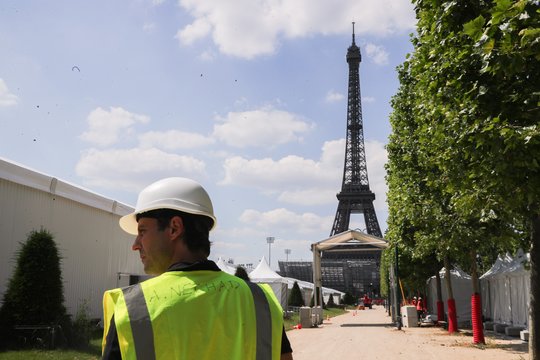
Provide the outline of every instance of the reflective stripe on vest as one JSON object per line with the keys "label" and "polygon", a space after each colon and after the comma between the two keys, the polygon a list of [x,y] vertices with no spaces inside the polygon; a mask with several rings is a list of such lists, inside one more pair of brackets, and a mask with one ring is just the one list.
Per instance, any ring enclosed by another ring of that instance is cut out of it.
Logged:
{"label": "reflective stripe on vest", "polygon": [[145,298],[140,284],[139,284],[122,289],[127,309],[134,342],[135,351],[137,359],[154,360],[155,358],[154,340],[151,320]]}
{"label": "reflective stripe on vest", "polygon": [[254,283],[247,281],[247,283],[251,290],[254,300],[256,315],[256,327],[257,335],[256,358],[258,360],[271,360],[272,356],[272,322],[270,308],[266,297],[262,289]]}
{"label": "reflective stripe on vest", "polygon": [[[140,283],[123,289],[122,290],[126,305],[133,337],[135,351],[137,359],[151,360],[155,360],[155,354],[154,337],[151,320],[145,298]],[[254,301],[256,316],[256,360],[272,360],[272,319],[270,307],[264,292],[256,283],[246,282],[250,288]]]}

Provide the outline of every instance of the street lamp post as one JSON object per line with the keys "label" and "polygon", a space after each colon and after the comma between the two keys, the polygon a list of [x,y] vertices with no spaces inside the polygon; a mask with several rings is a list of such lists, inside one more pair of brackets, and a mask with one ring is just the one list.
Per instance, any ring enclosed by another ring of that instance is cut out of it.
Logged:
{"label": "street lamp post", "polygon": [[[288,271],[288,256],[291,252],[291,249],[285,249],[286,259],[286,263],[284,267],[285,272],[284,276],[288,277],[289,276]],[[287,283],[286,290],[286,307],[285,309],[287,316],[289,315],[288,310],[289,295],[288,294],[288,285]]]}
{"label": "street lamp post", "polygon": [[284,276],[289,276],[288,273],[288,257],[291,252],[291,249],[285,249],[284,251],[286,255],[286,262],[284,268]]}
{"label": "street lamp post", "polygon": [[274,243],[275,237],[267,237],[266,240],[268,244],[269,248],[269,265],[271,268],[271,244]]}

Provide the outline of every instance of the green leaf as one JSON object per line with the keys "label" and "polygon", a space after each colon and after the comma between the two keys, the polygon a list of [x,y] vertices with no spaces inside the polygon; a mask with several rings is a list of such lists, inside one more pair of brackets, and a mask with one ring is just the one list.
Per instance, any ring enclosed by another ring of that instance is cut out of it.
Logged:
{"label": "green leaf", "polygon": [[495,45],[495,40],[493,39],[489,39],[483,46],[483,50],[485,54],[490,54],[493,49]]}
{"label": "green leaf", "polygon": [[522,47],[526,47],[533,44],[534,43],[538,43],[540,40],[540,28],[532,28],[528,29],[524,29],[519,32],[519,34],[521,37],[521,41],[520,43]]}
{"label": "green leaf", "polygon": [[485,18],[481,15],[475,19],[470,21],[464,25],[464,32],[476,42],[479,40],[482,35],[483,31],[483,27],[485,23]]}
{"label": "green leaf", "polygon": [[508,16],[508,11],[513,4],[513,0],[497,0],[496,5],[492,13],[492,17],[491,21],[492,25],[498,25],[504,17]]}

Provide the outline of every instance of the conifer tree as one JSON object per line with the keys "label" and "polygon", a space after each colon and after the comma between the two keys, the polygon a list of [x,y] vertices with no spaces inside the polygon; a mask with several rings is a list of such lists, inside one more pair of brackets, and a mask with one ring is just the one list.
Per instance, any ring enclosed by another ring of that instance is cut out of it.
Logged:
{"label": "conifer tree", "polygon": [[298,306],[296,307],[304,306],[304,300],[299,286],[296,280],[291,290],[291,292],[289,296],[288,303],[291,306]]}
{"label": "conifer tree", "polygon": [[64,306],[64,297],[59,252],[51,234],[43,229],[39,231],[32,231],[29,235],[27,240],[16,254],[16,266],[10,279],[2,301],[2,306],[0,310],[0,339],[5,345],[13,342],[14,334],[13,328],[17,325],[54,325],[58,324],[66,319],[66,310]]}

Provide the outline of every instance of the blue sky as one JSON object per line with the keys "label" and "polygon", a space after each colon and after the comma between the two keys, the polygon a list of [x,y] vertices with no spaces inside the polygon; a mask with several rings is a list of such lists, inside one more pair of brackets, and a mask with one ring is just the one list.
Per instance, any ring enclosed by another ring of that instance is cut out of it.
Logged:
{"label": "blue sky", "polygon": [[[364,130],[370,186],[376,197],[375,206],[381,229],[385,232],[387,214],[384,164],[387,158],[385,147],[390,130],[390,100],[398,88],[396,68],[412,50],[409,37],[415,26],[414,8],[407,0],[290,0],[217,0],[49,1],[3,1],[0,5],[0,157],[78,185],[134,207],[138,192],[152,181],[169,176],[191,177],[203,184],[213,199],[218,226],[212,233],[212,259],[223,258],[256,265],[262,256],[268,257],[267,236],[274,236],[271,267],[277,270],[277,260],[285,258],[285,249],[291,249],[289,260],[311,260],[310,244],[328,238],[338,203],[335,196],[341,187],[345,146],[348,69],[345,56],[352,39],[352,21],[356,21],[356,42],[363,52],[360,68]],[[353,216],[352,228],[363,227],[361,216]]]}

